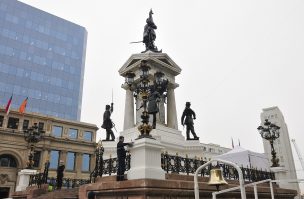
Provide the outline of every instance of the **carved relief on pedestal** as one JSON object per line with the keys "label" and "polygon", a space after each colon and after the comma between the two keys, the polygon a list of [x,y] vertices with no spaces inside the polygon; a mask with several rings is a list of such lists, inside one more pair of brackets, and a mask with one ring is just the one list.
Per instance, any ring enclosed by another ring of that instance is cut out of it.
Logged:
{"label": "carved relief on pedestal", "polygon": [[8,174],[0,174],[0,184],[4,184],[9,181],[9,177]]}

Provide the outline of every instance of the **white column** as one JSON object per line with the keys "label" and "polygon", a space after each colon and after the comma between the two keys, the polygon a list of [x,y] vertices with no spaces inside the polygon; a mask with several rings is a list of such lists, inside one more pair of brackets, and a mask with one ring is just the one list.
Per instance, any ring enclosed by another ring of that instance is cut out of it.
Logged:
{"label": "white column", "polygon": [[158,120],[156,121],[162,123],[160,124],[165,124],[165,110],[164,99],[165,101],[164,97],[162,97],[160,102],[159,103],[159,113],[157,114],[157,118]]}
{"label": "white column", "polygon": [[125,106],[124,123],[124,130],[129,129],[134,127],[134,103],[133,92],[127,89],[126,90]]}
{"label": "white column", "polygon": [[134,141],[134,146],[130,148],[131,158],[131,167],[129,171],[127,173],[127,177],[129,180],[132,179],[160,179],[164,180],[165,178],[165,172],[161,167],[161,151],[163,147],[160,142],[154,139],[148,138],[142,138]]}
{"label": "white column", "polygon": [[169,88],[167,94],[167,123],[168,127],[175,129],[178,129],[177,116],[176,106],[175,97],[174,88]]}

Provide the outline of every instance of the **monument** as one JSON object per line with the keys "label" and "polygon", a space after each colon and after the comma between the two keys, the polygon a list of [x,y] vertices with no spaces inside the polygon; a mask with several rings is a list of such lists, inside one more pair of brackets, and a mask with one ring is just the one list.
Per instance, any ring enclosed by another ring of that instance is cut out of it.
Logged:
{"label": "monument", "polygon": [[[180,174],[187,171],[183,171],[179,169],[179,163],[175,164],[177,155],[174,159],[165,158],[166,154],[179,155],[188,158],[192,158],[193,162],[187,162],[189,159],[183,162],[184,166],[192,164],[195,172],[195,166],[199,160],[194,157],[203,157],[204,148],[194,130],[193,121],[196,117],[195,113],[190,107],[190,103],[186,102],[186,108],[183,114],[180,116],[183,124],[187,125],[187,139],[178,128],[178,117],[176,109],[175,89],[179,86],[174,78],[181,73],[181,68],[165,53],[158,51],[154,43],[156,36],[155,30],[156,26],[153,21],[152,16],[153,13],[151,9],[145,28],[143,42],[146,48],[142,53],[134,54],[128,59],[118,71],[120,75],[125,78],[125,83],[121,85],[125,92],[125,99],[124,122],[123,131],[119,133],[128,142],[132,142],[132,147],[127,148],[131,153],[130,168],[127,172],[127,180],[123,181],[117,181],[111,175],[103,177],[96,183],[82,187],[79,196],[84,196],[92,191],[96,193],[97,198],[115,198],[119,197],[142,198],[153,198],[157,199],[166,198],[194,198],[194,189],[193,176],[181,175]],[[209,198],[215,189],[207,187],[206,179],[200,178],[199,187],[200,196]],[[116,145],[112,142],[104,142],[104,159],[111,159],[112,155],[116,153]],[[166,161],[173,162],[176,174],[166,173],[163,167]],[[258,190],[264,193],[258,196],[261,198],[270,198],[269,186]],[[292,198],[296,193],[283,190],[280,194],[286,196],[286,198]],[[224,194],[226,198],[239,198],[239,192],[235,192],[230,194]],[[236,186],[236,182],[231,182],[224,188],[229,188]],[[253,198],[253,192],[251,188],[248,194]],[[190,139],[190,131],[194,138]],[[162,152],[166,153],[162,156]],[[163,157],[164,162],[161,162]]]}
{"label": "monument", "polygon": [[[122,87],[126,92],[124,120],[124,130],[120,132],[119,143],[108,141],[103,143],[103,149],[98,148],[96,162],[98,164],[92,175],[104,168],[106,176],[101,172],[93,183],[87,184],[80,187],[77,197],[82,198],[93,197],[98,198],[152,198],[156,199],[171,198],[178,198],[183,199],[194,198],[194,183],[196,188],[195,194],[199,192],[202,198],[210,197],[215,188],[209,186],[204,176],[208,175],[211,177],[211,167],[203,171],[198,179],[191,176],[197,169],[200,164],[207,162],[194,157],[202,157],[204,149],[194,131],[192,119],[196,118],[194,111],[189,109],[182,116],[182,123],[187,125],[187,138],[191,132],[195,139],[186,139],[178,128],[178,124],[175,97],[175,89],[179,87],[174,78],[181,73],[181,68],[165,53],[159,52],[154,44],[156,36],[155,32],[156,26],[153,21],[151,9],[145,30],[143,42],[146,46],[146,50],[141,53],[132,55],[119,70],[119,74],[126,79]],[[237,176],[226,167],[226,177],[232,175],[234,176],[225,188],[231,188],[237,186]],[[259,186],[260,198],[270,198],[269,186]],[[279,190],[278,195],[287,198],[291,198],[296,194],[287,190]],[[230,193],[225,193],[225,198],[238,198],[240,194],[237,190]],[[127,155],[125,149],[125,145],[129,145],[130,155],[130,160],[125,162]],[[249,198],[253,198],[253,190],[248,191]],[[117,154],[118,158],[114,161],[112,155]],[[118,176],[111,176],[113,169]],[[186,103],[186,108],[190,108],[190,103]],[[104,160],[100,157],[104,151]],[[167,154],[179,154],[174,157]],[[219,184],[214,177],[214,184]],[[168,167],[169,163],[171,167],[170,173]],[[164,171],[167,164],[167,173]],[[217,177],[218,172],[212,176]],[[127,175],[123,175],[127,169]],[[247,176],[248,180],[253,176]],[[129,170],[124,167],[128,165]],[[130,166],[126,163],[130,161]]]}
{"label": "monument", "polygon": [[[178,154],[182,156],[199,157],[203,157],[203,147],[195,134],[195,139],[187,139],[178,128],[178,118],[182,117],[177,115],[176,107],[175,90],[180,85],[175,81],[175,77],[181,73],[181,69],[168,54],[158,51],[154,43],[156,37],[155,28],[156,26],[152,17],[153,13],[151,9],[144,31],[144,35],[143,42],[147,49],[141,53],[131,55],[131,56],[118,71],[121,76],[126,78],[126,82],[121,86],[125,91],[125,101],[124,120],[123,131],[119,133],[128,142],[134,141],[140,134],[138,128],[141,124],[143,117],[142,113],[146,107],[148,113],[143,116],[148,118],[151,129],[150,135],[158,141],[163,147],[161,151],[170,154]],[[107,158],[111,155],[115,154],[116,147],[115,143],[107,143],[104,143],[105,150],[104,157]],[[150,88],[146,96],[142,96],[142,90],[146,87]],[[146,35],[150,35],[148,41],[146,41]],[[132,83],[127,82],[132,78]],[[144,82],[143,75],[146,75]],[[145,69],[142,68],[145,63]],[[153,25],[150,24],[152,20]]]}
{"label": "monument", "polygon": [[[280,137],[276,140],[275,140],[273,144],[279,161],[279,166],[272,168],[276,175],[276,179],[284,180],[297,179],[296,171],[294,162],[288,130],[284,117],[282,113],[278,107],[270,107],[268,108],[264,108],[261,114],[261,121],[268,120],[277,125],[281,127],[280,130]],[[290,189],[299,190],[299,183],[285,183],[281,182],[283,183],[279,183],[281,188],[286,188]],[[272,158],[270,145],[268,141],[263,139],[264,150],[266,154],[269,158],[270,161]]]}

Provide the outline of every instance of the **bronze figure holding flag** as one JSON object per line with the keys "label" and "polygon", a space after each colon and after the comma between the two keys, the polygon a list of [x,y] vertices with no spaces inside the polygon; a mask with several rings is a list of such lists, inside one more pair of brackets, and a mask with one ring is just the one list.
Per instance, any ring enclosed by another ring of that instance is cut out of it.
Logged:
{"label": "bronze figure holding flag", "polygon": [[[113,103],[112,101],[111,106],[110,105],[106,105],[105,110],[103,117],[103,123],[101,127],[105,129],[106,129],[106,141],[113,141],[115,140],[115,136],[112,130],[112,129],[114,126],[114,125],[110,117],[111,117],[111,113],[113,112]],[[110,138],[111,136],[111,140]]]}

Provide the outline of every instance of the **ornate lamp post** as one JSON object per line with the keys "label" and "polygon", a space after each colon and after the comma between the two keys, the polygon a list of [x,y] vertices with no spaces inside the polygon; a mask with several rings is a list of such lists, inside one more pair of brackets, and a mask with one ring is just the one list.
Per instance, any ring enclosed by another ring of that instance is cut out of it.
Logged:
{"label": "ornate lamp post", "polygon": [[265,118],[264,126],[260,126],[257,128],[260,133],[262,137],[263,138],[269,141],[271,146],[272,162],[272,166],[270,167],[278,167],[279,165],[279,160],[280,159],[276,158],[276,152],[273,146],[273,142],[278,138],[279,138],[280,134],[279,131],[280,127],[272,123],[266,119]]}
{"label": "ornate lamp post", "polygon": [[156,72],[154,75],[153,85],[150,84],[151,75],[150,77],[149,74],[150,68],[147,63],[149,61],[145,60],[142,60],[139,69],[140,76],[139,77],[139,82],[135,82],[134,79],[136,75],[134,74],[136,73],[130,72],[126,73],[125,82],[129,87],[129,88],[133,93],[134,91],[134,96],[137,100],[138,98],[142,100],[142,104],[141,107],[143,107],[143,111],[141,116],[142,122],[142,123],[138,128],[141,134],[138,138],[149,137],[153,137],[149,134],[152,129],[152,127],[149,123],[149,114],[147,110],[147,108],[148,100],[153,91],[157,91],[160,95],[167,96],[164,94],[167,90],[168,80],[164,80],[164,73],[160,72]]}
{"label": "ornate lamp post", "polygon": [[33,169],[33,165],[34,163],[33,159],[34,155],[34,150],[35,144],[39,142],[42,138],[45,131],[42,130],[38,128],[37,123],[33,123],[35,124],[31,127],[24,130],[24,137],[26,141],[27,141],[30,148],[30,150],[29,159],[27,165],[29,165],[25,168],[29,169]]}
{"label": "ornate lamp post", "polygon": [[98,143],[97,147],[96,148],[95,155],[96,153],[96,167],[95,165],[96,172],[96,176],[94,177],[100,176],[100,178],[103,174],[103,158],[104,148],[103,148],[101,140]]}

